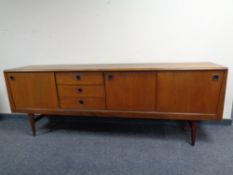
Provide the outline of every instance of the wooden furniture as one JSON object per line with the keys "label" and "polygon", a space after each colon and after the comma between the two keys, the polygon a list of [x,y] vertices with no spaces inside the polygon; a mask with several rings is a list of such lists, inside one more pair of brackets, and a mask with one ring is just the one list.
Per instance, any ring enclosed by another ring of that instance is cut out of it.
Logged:
{"label": "wooden furniture", "polygon": [[211,63],[161,63],[159,64],[147,64],[83,65],[69,65],[29,66],[6,70],[4,72],[12,112],[28,113],[29,118],[33,133],[35,135],[35,114],[50,115],[71,115],[113,117],[144,118],[157,119],[188,120],[191,126],[192,146],[195,142],[196,132],[196,121],[205,120],[222,120],[227,73],[227,68],[222,66]]}

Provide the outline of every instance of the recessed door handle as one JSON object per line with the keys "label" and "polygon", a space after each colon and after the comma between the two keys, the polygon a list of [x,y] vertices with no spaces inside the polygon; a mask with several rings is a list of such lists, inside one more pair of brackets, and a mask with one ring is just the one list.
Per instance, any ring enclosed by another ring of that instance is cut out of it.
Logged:
{"label": "recessed door handle", "polygon": [[111,74],[109,75],[108,76],[108,80],[111,80],[115,77]]}
{"label": "recessed door handle", "polygon": [[218,75],[213,75],[212,78],[212,80],[217,81],[219,80],[220,76]]}
{"label": "recessed door handle", "polygon": [[15,80],[15,77],[13,76],[8,77],[11,79],[9,80]]}

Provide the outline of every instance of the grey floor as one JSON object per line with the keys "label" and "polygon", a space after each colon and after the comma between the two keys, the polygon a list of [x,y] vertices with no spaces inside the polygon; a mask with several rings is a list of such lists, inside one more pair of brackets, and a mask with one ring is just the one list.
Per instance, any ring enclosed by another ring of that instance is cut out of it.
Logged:
{"label": "grey floor", "polygon": [[104,175],[206,175],[229,175],[233,174],[233,127],[220,125],[201,125],[199,128],[197,141],[195,147],[190,146],[190,135],[188,126],[185,130],[182,126],[170,122],[130,120],[88,119],[71,120],[54,118],[51,123],[45,118],[40,121],[37,126],[38,134],[36,137],[32,137],[27,118],[23,117],[0,117],[0,175]]}

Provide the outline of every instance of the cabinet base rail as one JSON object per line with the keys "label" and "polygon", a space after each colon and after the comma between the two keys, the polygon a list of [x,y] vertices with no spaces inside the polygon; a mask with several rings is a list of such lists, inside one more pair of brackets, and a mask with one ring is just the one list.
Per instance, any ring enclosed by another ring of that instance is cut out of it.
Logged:
{"label": "cabinet base rail", "polygon": [[[28,115],[29,121],[32,131],[32,135],[35,136],[36,136],[36,122],[43,118],[44,117],[46,116],[42,114],[38,116],[34,115],[36,114],[29,113]],[[191,145],[194,146],[195,144],[196,139],[197,127],[197,121],[188,121],[189,127],[190,125],[191,133]]]}

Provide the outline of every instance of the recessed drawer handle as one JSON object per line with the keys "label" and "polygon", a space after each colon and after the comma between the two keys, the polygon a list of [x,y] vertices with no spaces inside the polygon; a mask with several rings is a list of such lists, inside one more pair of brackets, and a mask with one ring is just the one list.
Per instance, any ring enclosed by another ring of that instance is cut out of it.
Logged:
{"label": "recessed drawer handle", "polygon": [[81,80],[81,76],[80,75],[76,75],[76,79],[79,80]]}
{"label": "recessed drawer handle", "polygon": [[78,88],[78,92],[83,92],[83,89],[82,88]]}
{"label": "recessed drawer handle", "polygon": [[79,104],[84,104],[84,101],[83,100],[79,100]]}
{"label": "recessed drawer handle", "polygon": [[212,78],[212,80],[216,81],[219,80],[220,76],[218,75],[213,75]]}

